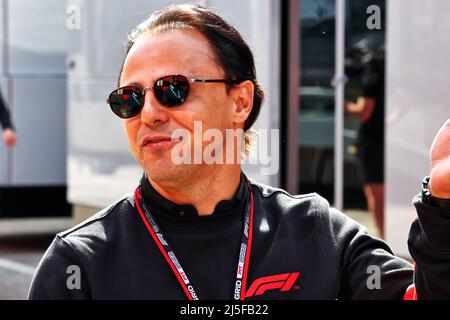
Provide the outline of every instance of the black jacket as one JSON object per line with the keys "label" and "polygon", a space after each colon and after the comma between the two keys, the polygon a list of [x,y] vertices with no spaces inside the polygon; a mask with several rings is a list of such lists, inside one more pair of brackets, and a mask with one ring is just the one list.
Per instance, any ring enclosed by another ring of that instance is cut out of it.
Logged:
{"label": "black jacket", "polygon": [[[253,239],[247,285],[247,299],[402,299],[407,289],[414,281],[419,298],[450,298],[450,219],[441,209],[428,206],[418,197],[413,201],[420,220],[414,221],[409,238],[410,251],[417,264],[415,274],[411,264],[393,255],[386,243],[369,235],[363,226],[329,206],[328,201],[316,194],[293,196],[282,190],[251,181],[251,186],[254,197],[254,214]],[[29,299],[187,299],[183,291],[138,214],[132,195],[128,195],[74,228],[58,234],[40,262],[31,285]],[[192,206],[179,206],[164,198],[155,191],[144,176],[141,182],[143,198],[161,228],[195,287],[200,299],[232,299],[244,209],[244,200],[249,190],[243,186],[247,178],[242,174],[239,188],[233,199],[220,202],[211,216],[198,216]],[[77,266],[81,277],[77,287],[70,285],[73,265]]]}
{"label": "black jacket", "polygon": [[0,91],[0,124],[4,130],[8,128],[13,129],[13,126],[11,121],[9,112],[5,104],[2,96]]}

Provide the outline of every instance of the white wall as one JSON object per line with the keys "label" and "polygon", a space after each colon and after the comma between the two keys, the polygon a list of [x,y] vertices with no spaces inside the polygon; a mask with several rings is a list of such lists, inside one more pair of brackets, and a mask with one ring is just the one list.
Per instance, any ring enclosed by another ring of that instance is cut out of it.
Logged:
{"label": "white wall", "polygon": [[[0,142],[0,186],[37,186],[66,185],[66,138],[65,134],[66,102],[66,69],[65,65],[67,41],[65,22],[66,16],[65,3],[58,0],[48,0],[40,2],[31,2],[26,0],[2,1],[0,3],[0,42],[3,46],[0,50],[0,83],[3,96],[9,107],[17,134],[17,145],[9,151]],[[3,19],[7,20],[8,30],[3,30]],[[7,55],[8,59],[2,60]]]}
{"label": "white wall", "polygon": [[387,70],[386,157],[386,231],[387,240],[397,254],[408,256],[407,238],[411,222],[416,215],[415,210],[411,203],[413,196],[420,192],[422,178],[429,173],[428,152],[436,132],[446,119],[450,118],[450,104],[449,100],[450,86],[450,21],[447,16],[450,11],[450,0],[396,0],[387,2]]}

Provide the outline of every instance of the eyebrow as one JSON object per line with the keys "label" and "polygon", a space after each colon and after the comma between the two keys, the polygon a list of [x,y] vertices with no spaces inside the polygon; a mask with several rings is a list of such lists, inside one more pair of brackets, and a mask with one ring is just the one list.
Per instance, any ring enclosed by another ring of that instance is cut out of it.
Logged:
{"label": "eyebrow", "polygon": [[132,86],[145,87],[139,83],[135,82],[133,82],[129,84],[128,83],[126,84],[118,85],[118,87],[123,87]]}

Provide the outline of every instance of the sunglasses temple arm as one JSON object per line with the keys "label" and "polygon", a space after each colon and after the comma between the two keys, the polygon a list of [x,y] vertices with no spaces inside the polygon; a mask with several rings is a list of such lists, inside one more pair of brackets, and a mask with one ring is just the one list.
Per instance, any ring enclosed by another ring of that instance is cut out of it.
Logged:
{"label": "sunglasses temple arm", "polygon": [[190,82],[198,82],[205,83],[218,82],[222,82],[226,83],[230,82],[229,80],[225,79],[190,79]]}

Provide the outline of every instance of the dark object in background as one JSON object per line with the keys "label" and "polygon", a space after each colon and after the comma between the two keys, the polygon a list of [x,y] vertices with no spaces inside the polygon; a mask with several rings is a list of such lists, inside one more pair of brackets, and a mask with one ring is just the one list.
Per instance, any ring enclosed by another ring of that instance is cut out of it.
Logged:
{"label": "dark object in background", "polygon": [[9,112],[4,102],[1,92],[0,93],[0,123],[3,129],[3,130],[9,128],[14,130],[11,120]]}
{"label": "dark object in background", "polygon": [[31,187],[4,187],[0,188],[0,219],[4,218],[45,217],[69,217],[71,214],[71,205],[66,201],[67,191],[66,186]]}

